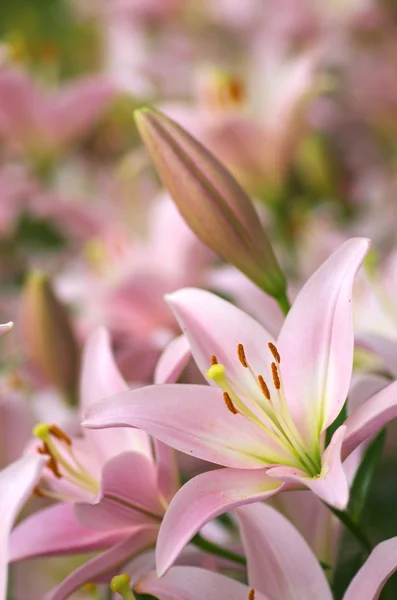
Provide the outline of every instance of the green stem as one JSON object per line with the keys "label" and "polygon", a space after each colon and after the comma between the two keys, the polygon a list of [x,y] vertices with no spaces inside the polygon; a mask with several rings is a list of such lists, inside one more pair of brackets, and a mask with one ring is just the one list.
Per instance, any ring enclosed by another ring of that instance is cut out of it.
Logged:
{"label": "green stem", "polygon": [[348,513],[344,511],[340,511],[327,504],[326,505],[329,509],[345,526],[351,533],[361,544],[365,550],[369,553],[373,550],[373,545],[367,536],[362,530],[357,523],[355,523]]}
{"label": "green stem", "polygon": [[198,534],[192,539],[192,543],[197,547],[204,551],[230,560],[242,565],[246,566],[246,559],[242,556],[226,549],[210,541],[205,539],[199,534]]}
{"label": "green stem", "polygon": [[280,308],[284,315],[287,315],[291,307],[291,305],[287,296],[286,292],[285,291],[280,295],[276,297],[275,295],[275,299],[279,305]]}

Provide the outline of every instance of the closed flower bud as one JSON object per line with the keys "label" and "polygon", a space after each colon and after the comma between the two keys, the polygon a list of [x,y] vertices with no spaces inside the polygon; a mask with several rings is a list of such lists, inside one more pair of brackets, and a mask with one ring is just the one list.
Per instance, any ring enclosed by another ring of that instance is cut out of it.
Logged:
{"label": "closed flower bud", "polygon": [[153,160],[162,182],[171,195],[186,222],[196,235],[222,258],[236,267],[267,293],[277,298],[285,298],[285,280],[252,202],[236,181],[215,157],[201,144],[176,123],[161,113],[149,108],[137,110],[135,117],[140,134]]}
{"label": "closed flower bud", "polygon": [[21,311],[22,334],[26,344],[31,359],[51,383],[64,393],[72,402],[76,397],[79,368],[79,348],[66,309],[56,296],[46,276],[35,270],[28,276],[23,293]]}

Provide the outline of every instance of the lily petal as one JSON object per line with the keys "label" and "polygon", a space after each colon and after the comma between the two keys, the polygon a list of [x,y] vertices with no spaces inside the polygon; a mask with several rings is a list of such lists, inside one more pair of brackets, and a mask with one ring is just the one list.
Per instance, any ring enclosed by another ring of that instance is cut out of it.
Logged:
{"label": "lily petal", "polygon": [[231,378],[238,381],[245,377],[251,383],[249,373],[242,367],[237,354],[237,347],[239,343],[243,344],[245,349],[247,358],[255,371],[264,375],[263,370],[270,361],[271,355],[266,350],[266,344],[270,341],[274,341],[271,335],[254,319],[230,303],[207,291],[193,288],[185,288],[166,296],[167,301],[175,315],[176,319],[189,340],[193,356],[200,370],[205,377],[211,362],[211,356],[215,354],[219,363],[224,364]]}
{"label": "lily petal", "polygon": [[[231,600],[247,600],[250,589],[249,587],[237,581],[217,573],[195,567],[179,566],[173,568],[164,576],[158,579],[154,571],[145,575],[139,580],[135,586],[136,591],[140,594],[147,594],[155,596],[163,600],[214,600],[215,598]],[[263,594],[255,593],[255,600],[267,600]]]}
{"label": "lily petal", "polygon": [[261,468],[270,462],[277,463],[292,459],[289,454],[283,455],[279,447],[257,425],[240,415],[231,414],[224,404],[221,390],[208,386],[181,384],[150,386],[129,391],[119,396],[95,404],[89,407],[82,425],[88,428],[117,427],[137,427],[176,449],[199,458],[225,466],[241,468]]}
{"label": "lily petal", "polygon": [[274,509],[267,505],[260,503],[240,507],[236,511],[243,543],[247,555],[248,580],[253,587],[272,598],[287,600],[294,600],[298,598],[332,600],[332,594],[322,569],[311,549],[296,528],[284,517]]}
{"label": "lily petal", "polygon": [[159,523],[164,512],[164,508],[160,501],[157,486],[156,468],[151,461],[140,453],[129,452],[119,455],[107,462],[102,471],[101,491],[99,500],[92,504],[84,502],[75,504],[75,515],[80,524],[91,529],[102,530],[115,529],[145,524],[150,524],[154,525]]}
{"label": "lily petal", "polygon": [[11,562],[42,556],[58,556],[89,552],[106,548],[117,543],[126,537],[125,531],[95,531],[82,526],[76,520],[73,510],[73,504],[57,504],[33,514],[19,524],[13,531],[10,537],[9,558]]}
{"label": "lily petal", "polygon": [[267,477],[265,470],[220,469],[198,475],[186,483],[174,497],[169,506],[160,528],[156,549],[156,557],[157,569],[159,576],[163,575],[172,565],[184,547],[201,528],[211,520],[227,511],[242,505],[263,500],[279,492],[283,488],[282,484],[274,479]]}
{"label": "lily petal", "polygon": [[392,375],[395,377],[397,376],[397,341],[373,334],[367,334],[360,337],[360,345],[378,355],[383,361],[385,365]]}
{"label": "lily petal", "polygon": [[167,383],[172,383],[176,382],[191,357],[191,352],[189,343],[185,335],[181,335],[174,339],[166,346],[157,363],[154,375],[154,381],[156,384]]}
{"label": "lily petal", "polygon": [[157,487],[166,502],[168,503],[180,487],[180,481],[176,451],[168,445],[155,439],[154,442],[156,460],[157,478]]}
{"label": "lily petal", "polygon": [[346,591],[343,600],[374,600],[379,597],[380,592],[388,579],[397,569],[397,536],[377,545],[372,552],[367,560],[355,576]]}
{"label": "lily petal", "polygon": [[[81,407],[83,412],[90,406],[103,399],[128,390],[128,385],[124,380],[117,367],[112,353],[109,332],[104,328],[99,328],[91,334],[86,343],[83,354],[80,388]],[[148,457],[152,456],[149,438],[144,432],[126,429],[115,431],[88,432],[87,435],[96,448],[102,458],[106,460],[123,452],[136,450],[141,452]]]}
{"label": "lily petal", "polygon": [[40,478],[41,472],[46,460],[37,455],[28,455],[13,463],[0,472],[0,520],[1,524],[0,545],[0,599],[6,598],[8,577],[7,572],[7,564],[9,560],[8,546],[10,532],[17,516]]}
{"label": "lily petal", "polygon": [[392,420],[397,417],[397,381],[385,387],[353,412],[345,422],[347,430],[342,449],[342,456],[345,458],[366,439],[380,430],[385,425]]}
{"label": "lily petal", "polygon": [[313,478],[309,477],[303,472],[297,469],[290,467],[271,467],[267,472],[269,476],[274,477],[287,483],[300,483],[307,487],[325,502],[340,510],[344,510],[347,505],[349,497],[349,487],[346,475],[342,466],[341,453],[342,444],[346,434],[346,427],[343,425],[337,429],[333,436],[329,445],[323,455],[322,460],[322,469],[321,474]]}
{"label": "lily petal", "polygon": [[143,527],[119,543],[108,550],[90,560],[68,576],[59,586],[46,595],[45,600],[64,600],[86,583],[105,578],[109,581],[128,562],[139,552],[142,552],[154,545],[156,537],[157,530],[150,527]]}
{"label": "lily petal", "polygon": [[281,357],[281,368],[288,404],[295,423],[309,445],[314,444],[321,432],[333,422],[341,410],[346,399],[350,383],[352,367],[354,339],[352,305],[352,288],[355,276],[369,247],[369,240],[362,238],[353,238],[345,243],[327,259],[302,288],[285,320],[277,344]]}

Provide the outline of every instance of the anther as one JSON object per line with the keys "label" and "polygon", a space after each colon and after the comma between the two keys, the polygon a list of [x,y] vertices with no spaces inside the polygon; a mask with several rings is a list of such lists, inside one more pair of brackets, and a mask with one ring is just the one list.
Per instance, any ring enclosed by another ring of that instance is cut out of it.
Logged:
{"label": "anther", "polygon": [[252,588],[249,592],[248,596],[248,600],[255,600],[255,590],[253,589]]}
{"label": "anther", "polygon": [[239,343],[237,347],[237,351],[238,357],[243,367],[248,368],[248,363],[246,357],[244,348],[243,344]]}
{"label": "anther", "polygon": [[281,359],[280,355],[275,345],[271,342],[270,343],[269,341],[268,346],[274,358],[279,365],[281,361]]}
{"label": "anther", "polygon": [[38,486],[36,486],[33,491],[33,494],[38,497],[45,497],[45,495],[40,489]]}
{"label": "anther", "polygon": [[211,358],[211,364],[212,366],[218,364],[218,361],[216,356],[214,355],[212,355]]}
{"label": "anther", "polygon": [[62,474],[60,473],[56,459],[51,455],[47,463],[47,468],[49,468],[58,479],[62,478]]}
{"label": "anther", "polygon": [[272,376],[275,388],[278,390],[281,388],[281,384],[278,372],[277,366],[273,361],[271,364]]}
{"label": "anther", "polygon": [[72,446],[72,442],[69,436],[61,429],[56,425],[52,424],[49,429],[50,434],[51,434],[56,438],[61,441],[64,441],[68,446]]}
{"label": "anther", "polygon": [[271,398],[269,389],[262,375],[259,375],[257,379],[260,386],[261,390],[263,394],[266,398],[268,400],[272,399]]}
{"label": "anther", "polygon": [[223,398],[226,406],[231,413],[235,415],[236,414],[238,414],[238,411],[235,406],[228,393],[226,392],[223,393]]}

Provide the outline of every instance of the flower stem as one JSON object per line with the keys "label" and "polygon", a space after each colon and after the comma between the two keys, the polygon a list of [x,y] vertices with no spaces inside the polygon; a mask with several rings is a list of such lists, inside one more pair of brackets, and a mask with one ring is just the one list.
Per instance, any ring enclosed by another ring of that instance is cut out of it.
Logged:
{"label": "flower stem", "polygon": [[196,536],[192,539],[192,543],[197,547],[204,551],[224,558],[235,562],[242,565],[246,565],[246,561],[245,557],[228,550],[204,538],[200,534],[196,534]]}
{"label": "flower stem", "polygon": [[367,536],[362,530],[358,524],[354,521],[346,511],[340,511],[327,504],[326,505],[329,509],[345,526],[350,532],[361,544],[364,549],[369,553],[373,550],[373,545]]}

